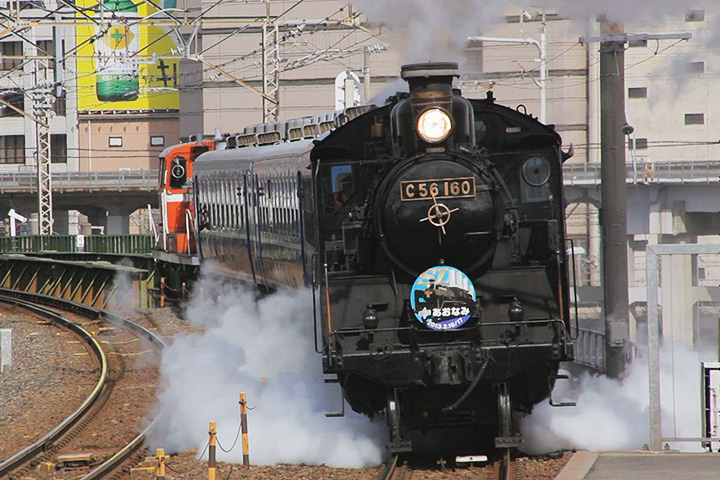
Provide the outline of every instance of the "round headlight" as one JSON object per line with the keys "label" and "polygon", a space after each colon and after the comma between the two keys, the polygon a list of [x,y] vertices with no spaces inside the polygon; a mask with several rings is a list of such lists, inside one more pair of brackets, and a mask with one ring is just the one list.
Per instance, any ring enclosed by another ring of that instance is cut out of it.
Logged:
{"label": "round headlight", "polygon": [[420,116],[417,123],[417,132],[423,140],[429,143],[437,143],[445,140],[448,136],[452,128],[452,122],[450,116],[444,111],[438,108],[432,108],[423,112]]}

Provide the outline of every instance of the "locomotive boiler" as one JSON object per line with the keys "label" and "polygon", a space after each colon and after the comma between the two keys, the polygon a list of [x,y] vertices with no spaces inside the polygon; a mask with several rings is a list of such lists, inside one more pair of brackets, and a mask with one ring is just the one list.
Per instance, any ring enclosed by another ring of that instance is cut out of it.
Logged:
{"label": "locomotive boiler", "polygon": [[326,374],[335,376],[351,409],[370,416],[384,412],[390,431],[388,449],[398,452],[428,448],[457,452],[477,447],[473,440],[489,438],[494,447],[507,449],[521,445],[512,412],[526,412],[550,395],[561,362],[572,360],[563,196],[561,139],[552,126],[542,124],[529,114],[497,104],[491,94],[483,100],[467,99],[453,85],[458,66],[452,62],[404,65],[401,75],[410,91],[397,93],[380,106],[365,106],[327,115],[246,128],[241,135],[225,136],[215,149],[196,157],[193,167],[194,232],[200,263],[212,262],[223,275],[271,288],[309,286],[313,291],[316,344]]}

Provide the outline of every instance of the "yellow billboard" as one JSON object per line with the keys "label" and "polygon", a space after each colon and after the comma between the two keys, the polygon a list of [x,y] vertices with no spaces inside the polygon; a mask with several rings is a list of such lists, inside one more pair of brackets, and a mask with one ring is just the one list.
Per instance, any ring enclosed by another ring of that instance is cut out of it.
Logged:
{"label": "yellow billboard", "polygon": [[176,35],[169,25],[169,18],[165,12],[174,10],[176,0],[165,0],[158,3],[126,0],[77,0],[76,4],[83,13],[78,13],[79,24],[77,28],[78,107],[79,111],[179,109],[178,76],[178,60],[173,50],[177,51]]}

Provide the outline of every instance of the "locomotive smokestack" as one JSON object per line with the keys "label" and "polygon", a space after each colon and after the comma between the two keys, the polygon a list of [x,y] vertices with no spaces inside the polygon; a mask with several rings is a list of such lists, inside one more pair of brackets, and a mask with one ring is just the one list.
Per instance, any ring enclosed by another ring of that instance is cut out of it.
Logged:
{"label": "locomotive smokestack", "polygon": [[401,77],[408,82],[409,86],[413,118],[417,119],[421,112],[430,106],[439,107],[452,114],[452,85],[453,79],[459,76],[457,63],[449,62],[411,64],[402,66]]}
{"label": "locomotive smokestack", "polygon": [[402,100],[392,109],[391,116],[394,150],[397,155],[409,155],[414,152],[431,150],[438,152],[447,149],[455,149],[462,145],[469,149],[474,148],[474,116],[472,106],[468,100],[453,92],[453,79],[459,76],[457,63],[445,62],[404,65],[400,76],[409,83],[410,97]]}

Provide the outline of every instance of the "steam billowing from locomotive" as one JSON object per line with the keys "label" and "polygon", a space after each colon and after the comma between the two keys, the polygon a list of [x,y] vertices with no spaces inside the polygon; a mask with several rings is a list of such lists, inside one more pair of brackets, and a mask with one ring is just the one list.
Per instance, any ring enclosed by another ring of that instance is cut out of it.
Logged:
{"label": "steam billowing from locomotive", "polygon": [[[170,452],[198,449],[199,454],[207,442],[208,421],[217,421],[219,443],[226,451],[233,445],[239,426],[238,394],[246,391],[249,405],[249,438],[253,464],[295,463],[324,464],[339,467],[375,466],[382,461],[382,424],[352,414],[342,419],[326,418],[324,413],[340,409],[340,395],[336,386],[325,386],[312,349],[311,310],[308,292],[304,290],[277,293],[257,302],[249,290],[222,289],[206,279],[199,287],[208,294],[203,298],[199,292],[191,299],[187,312],[187,320],[194,325],[205,328],[205,332],[176,338],[163,354],[161,370],[163,386],[159,399],[165,413],[163,427],[153,434],[152,445]],[[230,453],[218,450],[219,461],[242,462],[242,451],[239,441]],[[219,291],[223,305],[219,306],[208,292]]]}
{"label": "steam billowing from locomotive", "polygon": [[[389,434],[387,448],[392,452],[433,450],[434,455],[476,451],[480,445],[509,449],[522,444],[512,418],[515,412],[528,412],[550,394],[560,362],[572,359],[563,197],[561,139],[552,126],[542,124],[529,114],[497,104],[492,95],[482,100],[465,98],[452,84],[458,73],[458,64],[445,62],[405,65],[400,75],[408,84],[410,93],[396,92],[379,106],[369,105],[302,119],[247,127],[242,133],[171,148],[163,154],[165,197],[192,198],[191,206],[179,203],[165,209],[194,220],[191,228],[180,224],[163,245],[182,245],[177,267],[163,266],[163,276],[178,283],[193,261],[185,257],[196,252],[198,264],[212,264],[217,275],[271,289],[306,286],[312,291],[312,317],[292,319],[315,333],[301,348],[318,351],[325,375],[338,384],[350,409],[375,418],[384,412]],[[285,336],[281,327],[264,331],[274,340],[257,344],[271,352],[281,352],[275,338]],[[180,186],[169,170],[181,163],[193,183]],[[227,357],[249,362],[243,348]],[[265,318],[265,323],[289,326],[280,319]]]}

